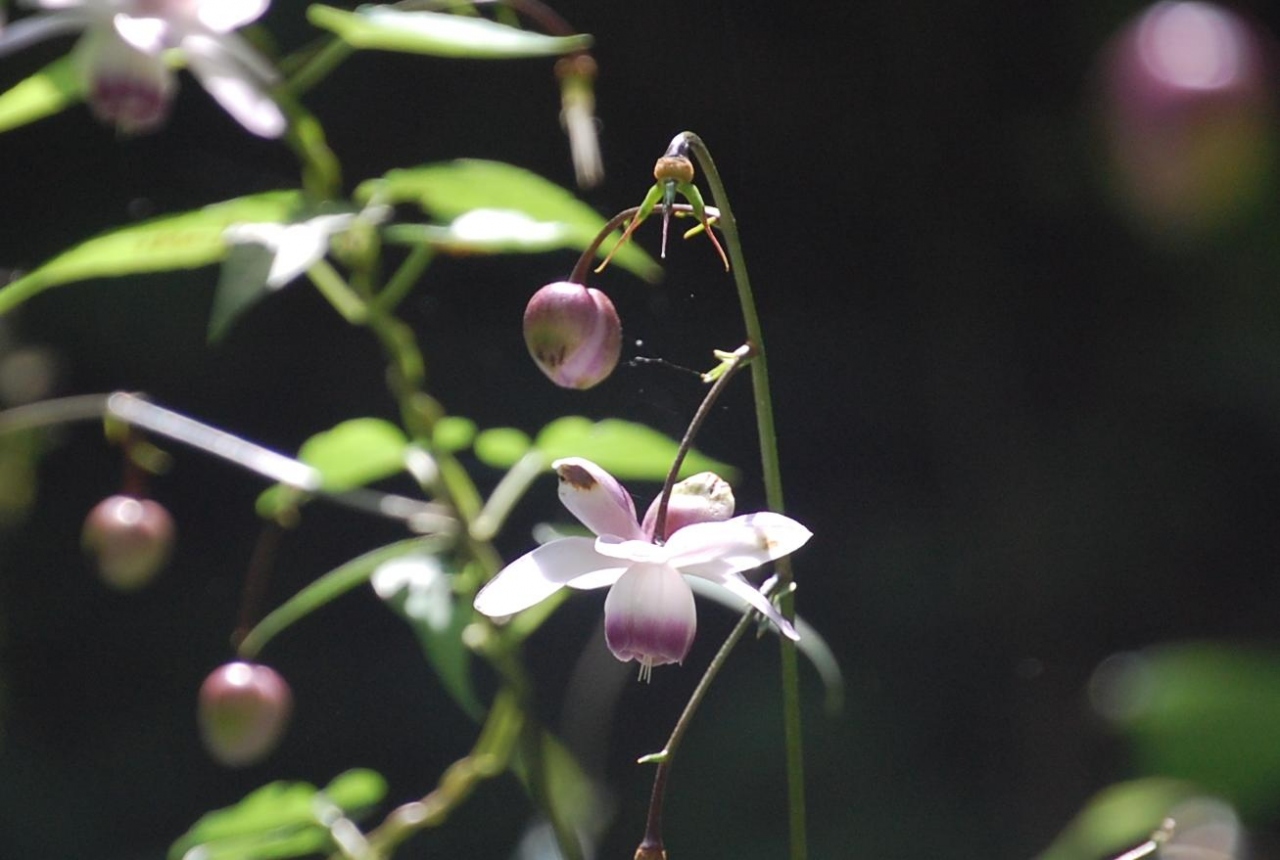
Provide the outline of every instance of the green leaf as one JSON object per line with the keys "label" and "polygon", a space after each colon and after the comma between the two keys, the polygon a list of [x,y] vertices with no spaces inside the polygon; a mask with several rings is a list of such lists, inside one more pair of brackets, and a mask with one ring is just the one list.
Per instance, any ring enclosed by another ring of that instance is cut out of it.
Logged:
{"label": "green leaf", "polygon": [[533,442],[527,434],[515,428],[494,428],[482,432],[475,438],[474,447],[477,458],[487,465],[502,469],[509,469],[517,463],[525,453],[532,448]]}
{"label": "green leaf", "polygon": [[437,450],[449,453],[454,453],[465,449],[471,445],[476,436],[477,430],[475,422],[470,419],[459,416],[445,416],[437,421],[433,429],[432,441]]}
{"label": "green leaf", "polygon": [[1161,647],[1110,659],[1096,672],[1093,688],[1097,705],[1130,738],[1141,766],[1148,773],[1187,780],[1234,803],[1244,814],[1257,814],[1273,808],[1280,789],[1280,654],[1202,643]]}
{"label": "green leaf", "polygon": [[196,848],[204,858],[275,858],[299,856],[324,849],[331,844],[327,828],[319,819],[318,812],[328,805],[335,805],[347,816],[355,815],[381,801],[387,790],[385,780],[375,771],[359,769],[340,774],[322,792],[304,782],[273,782],[252,792],[235,805],[207,813],[171,846],[168,857],[178,860]]}
{"label": "green leaf", "polygon": [[[350,419],[310,438],[299,448],[298,459],[321,472],[322,488],[327,492],[336,493],[362,486],[396,474],[404,469],[408,440],[397,426],[385,420],[372,418]],[[293,488],[278,485],[267,489],[259,497],[256,510],[265,518],[272,518],[283,508],[293,503],[297,494]]]}
{"label": "green leaf", "polygon": [[54,61],[33,75],[20,82],[0,96],[0,132],[8,131],[50,116],[83,100],[83,85],[72,56],[68,54]]}
{"label": "green leaf", "polygon": [[[414,203],[432,216],[451,223],[441,236],[467,237],[469,231],[476,240],[471,244],[463,243],[463,249],[474,253],[487,248],[483,240],[488,229],[489,250],[546,250],[556,248],[586,249],[607,221],[570,192],[533,173],[505,163],[484,160],[462,159],[450,162],[393,170],[379,178],[362,183],[355,194],[361,202],[374,198],[385,203]],[[657,263],[636,245],[629,243],[618,250],[613,261],[643,278],[655,281],[662,272]],[[604,242],[598,255],[604,257],[619,233]]]}
{"label": "green leaf", "polygon": [[589,48],[592,39],[586,35],[548,36],[498,23],[487,19],[421,10],[406,11],[383,5],[362,5],[353,13],[322,5],[311,5],[307,11],[307,18],[315,26],[333,32],[353,48],[405,52],[452,58],[501,59],[560,55]]}
{"label": "green leaf", "polygon": [[387,604],[410,623],[418,637],[427,658],[448,693],[470,717],[479,721],[485,711],[474,690],[470,672],[472,651],[462,642],[462,631],[472,621],[473,613],[469,601],[460,600],[453,590],[452,577],[444,571],[438,556],[413,554],[385,562],[373,574],[372,581],[375,591]]}
{"label": "green leaf", "polygon": [[[597,422],[578,416],[566,416],[546,425],[537,436],[534,447],[550,461],[565,457],[583,457],[593,461],[619,479],[662,481],[667,475],[679,446],[678,442],[646,426],[618,419],[607,419]],[[695,451],[689,451],[680,471],[680,479],[704,471],[712,471],[731,483],[736,481],[736,469]]]}
{"label": "green leaf", "polygon": [[1113,785],[1093,796],[1081,811],[1037,860],[1095,860],[1116,855],[1146,840],[1157,829],[1174,805],[1193,796],[1193,788],[1187,783],[1161,778],[1147,778]]}
{"label": "green leaf", "polygon": [[244,659],[254,659],[270,640],[293,624],[367,581],[381,564],[403,555],[416,551],[429,553],[438,549],[441,539],[436,537],[417,537],[389,544],[359,556],[324,574],[267,615],[244,638],[236,651]]}
{"label": "green leaf", "polygon": [[298,204],[301,196],[295,191],[277,191],[237,198],[176,215],[165,216],[107,232],[73,247],[0,290],[0,316],[48,288],[82,280],[203,267],[225,259],[229,248],[222,234],[230,224],[245,222],[285,221]]}

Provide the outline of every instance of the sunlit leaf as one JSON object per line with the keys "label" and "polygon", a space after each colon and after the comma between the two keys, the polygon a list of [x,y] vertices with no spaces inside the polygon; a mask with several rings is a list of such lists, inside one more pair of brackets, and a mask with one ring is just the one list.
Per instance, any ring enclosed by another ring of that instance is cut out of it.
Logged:
{"label": "sunlit leaf", "polygon": [[285,221],[301,199],[296,191],[277,191],[242,197],[176,215],[164,216],[107,232],[75,246],[0,289],[0,315],[47,289],[76,281],[201,267],[214,264],[224,259],[230,249],[222,234],[232,223]]}
{"label": "sunlit leaf", "polygon": [[[323,490],[334,493],[362,486],[404,471],[408,440],[397,426],[385,420],[372,418],[350,419],[310,438],[299,448],[298,459],[321,472]],[[295,491],[281,484],[264,491],[257,501],[259,515],[270,518],[295,497]]]}
{"label": "sunlit leaf", "polygon": [[[570,192],[529,171],[504,163],[484,160],[462,159],[450,162],[393,170],[379,178],[364,182],[358,187],[356,197],[363,202],[375,197],[383,203],[414,203],[432,216],[451,224],[442,230],[441,237],[470,238],[460,249],[475,253],[487,250],[547,250],[555,248],[585,249],[606,223],[604,218]],[[613,261],[645,279],[655,280],[662,274],[659,265],[635,244],[629,243],[618,250]],[[613,247],[613,237],[602,243],[601,256]]]}
{"label": "sunlit leaf", "polygon": [[378,566],[390,560],[409,553],[439,551],[440,538],[425,537],[407,539],[378,548],[349,561],[323,575],[264,617],[244,638],[237,649],[240,656],[246,659],[254,659],[270,640],[290,626],[341,596],[368,581]]}
{"label": "sunlit leaf", "polygon": [[36,121],[59,112],[83,100],[83,84],[71,55],[64,55],[0,95],[0,132],[7,131]]}
{"label": "sunlit leaf", "polygon": [[1116,856],[1149,838],[1176,804],[1192,796],[1195,790],[1188,783],[1159,778],[1148,778],[1114,785],[1094,795],[1076,817],[1036,860],[1088,860]]}
{"label": "sunlit leaf", "polygon": [[[678,442],[647,426],[618,419],[607,419],[595,422],[583,417],[568,416],[547,424],[536,437],[535,446],[549,461],[564,457],[582,457],[594,461],[617,478],[660,481],[665,479],[678,449]],[[695,451],[688,452],[680,472],[681,478],[704,471],[713,471],[732,484],[736,479],[736,469]]]}
{"label": "sunlit leaf", "polygon": [[474,442],[474,448],[477,458],[482,462],[495,468],[508,469],[515,465],[534,443],[526,433],[514,428],[493,428],[479,433]]}
{"label": "sunlit leaf", "polygon": [[170,847],[169,856],[172,860],[185,857],[198,849],[198,857],[238,857],[247,860],[299,856],[323,849],[330,844],[328,831],[316,816],[322,800],[339,807],[346,816],[356,815],[382,800],[387,790],[385,780],[375,771],[360,769],[347,772],[334,779],[322,792],[310,784],[299,782],[274,782],[255,790],[235,805],[207,813]]}
{"label": "sunlit leaf", "polygon": [[383,563],[372,575],[372,584],[377,594],[393,609],[408,620],[417,635],[429,662],[449,694],[467,714],[478,721],[483,715],[483,708],[475,692],[471,678],[471,650],[462,642],[462,629],[471,622],[473,614],[469,602],[459,600],[452,587],[452,577],[444,571],[439,556],[416,553]]}
{"label": "sunlit leaf", "polygon": [[1131,739],[1140,767],[1149,774],[1185,779],[1232,802],[1245,814],[1271,809],[1280,790],[1280,654],[1205,643],[1161,647],[1111,658],[1096,672],[1093,689],[1096,704]]}
{"label": "sunlit leaf", "polygon": [[311,5],[307,11],[308,20],[315,26],[331,31],[354,48],[404,52],[454,58],[501,59],[559,55],[589,48],[592,39],[587,35],[547,36],[482,18],[422,10],[402,10],[386,5],[367,5],[359,7],[354,13],[323,5]]}
{"label": "sunlit leaf", "polygon": [[475,422],[470,419],[459,416],[445,416],[437,421],[433,429],[433,441],[435,448],[441,451],[451,453],[463,450],[471,445],[477,434],[477,428]]}

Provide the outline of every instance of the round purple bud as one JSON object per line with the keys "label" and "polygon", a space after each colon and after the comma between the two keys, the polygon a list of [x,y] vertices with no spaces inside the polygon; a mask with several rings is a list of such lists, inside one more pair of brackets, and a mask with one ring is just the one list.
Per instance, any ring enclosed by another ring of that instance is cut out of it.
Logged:
{"label": "round purple bud", "polygon": [[690,649],[696,630],[696,610],[692,590],[675,568],[665,564],[641,563],[631,565],[610,588],[604,604],[606,642],[612,653],[621,661],[635,660],[641,664],[641,678],[647,680],[654,666],[682,662]]}
{"label": "round purple bud", "polygon": [[535,293],[526,307],[523,323],[524,337],[531,356],[547,377],[562,388],[589,389],[608,377],[618,362],[621,350],[621,324],[613,303],[603,292],[580,284],[563,281],[544,286]]}
{"label": "round purple bud", "polygon": [[198,698],[198,721],[203,742],[210,755],[220,764],[230,767],[248,766],[266,757],[276,746],[287,724],[292,708],[292,694],[288,685],[278,673],[267,666],[245,662],[232,662],[215,669],[202,684]]}
{"label": "round purple bud", "polygon": [[82,532],[82,544],[86,552],[94,557],[99,573],[106,584],[121,591],[135,590],[150,582],[169,559],[175,537],[175,528],[172,518],[166,509],[155,501],[123,495],[116,495],[107,498],[94,507],[85,520]]}
{"label": "round purple bud", "polygon": [[1180,235],[1210,231],[1239,213],[1268,186],[1263,180],[1270,167],[1274,138],[1267,50],[1259,30],[1235,13],[1214,3],[1165,0],[1151,5],[1113,39],[1101,62],[1106,133],[1116,187],[1126,205],[1148,225]]}

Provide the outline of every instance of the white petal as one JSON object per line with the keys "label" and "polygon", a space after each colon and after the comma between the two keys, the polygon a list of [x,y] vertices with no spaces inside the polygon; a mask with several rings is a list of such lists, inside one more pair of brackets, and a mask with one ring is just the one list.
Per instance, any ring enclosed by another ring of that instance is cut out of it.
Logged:
{"label": "white petal", "polygon": [[279,137],[284,131],[287,123],[279,107],[251,76],[220,50],[218,43],[207,37],[187,37],[183,43],[189,66],[204,87],[224,109],[252,133],[268,138]]}
{"label": "white petal", "polygon": [[665,548],[671,553],[670,563],[686,574],[704,576],[717,580],[729,574],[753,569],[767,562],[789,554],[808,541],[813,534],[800,523],[786,516],[769,511],[740,516],[723,522],[697,523],[684,527],[672,535]]}
{"label": "white petal", "polygon": [[83,29],[91,23],[91,16],[81,12],[63,12],[65,13],[37,15],[17,21],[0,29],[0,56],[4,56],[38,42],[57,35]]}
{"label": "white petal", "polygon": [[769,599],[753,586],[735,573],[717,580],[718,584],[762,613],[775,625],[782,634],[793,640],[799,640],[799,636],[793,627],[778,611]]}
{"label": "white petal", "polygon": [[195,16],[202,25],[217,33],[226,33],[257,20],[269,8],[270,0],[200,0]]}
{"label": "white petal", "polygon": [[619,482],[605,470],[591,461],[577,457],[555,460],[552,465],[559,478],[559,497],[564,506],[598,536],[611,535],[624,539],[642,539],[643,535],[637,522],[633,500]]}
{"label": "white petal", "polygon": [[138,50],[151,55],[157,55],[166,48],[170,30],[169,24],[165,19],[156,17],[136,17],[124,14],[117,14],[112,21],[114,29],[124,41]]}
{"label": "white petal", "polygon": [[491,617],[499,617],[511,615],[542,601],[573,580],[616,566],[608,559],[602,557],[594,551],[592,539],[583,537],[567,537],[548,543],[517,559],[502,570],[477,593],[474,603],[476,610]]}
{"label": "white petal", "polygon": [[610,535],[603,535],[595,541],[595,548],[598,553],[607,557],[633,563],[647,563],[662,564],[667,562],[671,555],[666,547],[656,545],[646,540],[626,540]]}
{"label": "white petal", "polygon": [[[215,37],[215,41],[219,49],[230,61],[239,65],[265,85],[271,85],[280,81],[280,74],[273,64],[246,40],[234,33],[229,33]],[[187,39],[201,38],[193,34],[182,41],[185,46]],[[207,35],[202,38],[210,39]]]}

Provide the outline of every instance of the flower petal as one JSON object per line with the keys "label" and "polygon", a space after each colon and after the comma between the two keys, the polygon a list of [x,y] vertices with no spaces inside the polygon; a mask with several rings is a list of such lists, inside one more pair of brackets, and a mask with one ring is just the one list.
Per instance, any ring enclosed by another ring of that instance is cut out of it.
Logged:
{"label": "flower petal", "polygon": [[[724,521],[733,516],[735,501],[730,485],[714,473],[709,471],[697,474],[675,484],[670,495],[663,533],[668,537],[683,527],[699,522]],[[642,522],[642,529],[646,538],[652,539],[656,529],[658,513],[662,498],[660,494],[650,505]]]}
{"label": "flower petal", "polygon": [[77,11],[52,14],[42,14],[23,19],[0,28],[0,56],[4,56],[35,43],[60,34],[83,29],[91,23],[92,17],[84,12]]}
{"label": "flower petal", "polygon": [[195,13],[199,23],[216,33],[226,33],[257,20],[266,11],[270,4],[270,0],[200,0]]}
{"label": "flower petal", "polygon": [[282,135],[287,123],[281,109],[250,74],[235,63],[221,48],[220,44],[212,38],[203,36],[188,36],[182,43],[190,69],[218,103],[250,132],[266,138],[276,138]]}
{"label": "flower petal", "polygon": [[122,40],[138,50],[151,55],[157,55],[166,48],[171,26],[167,20],[157,17],[137,17],[125,14],[116,14],[112,20],[113,28]]}
{"label": "flower petal", "polygon": [[632,498],[615,478],[592,461],[577,457],[555,460],[552,465],[559,478],[559,497],[564,506],[598,536],[612,535],[627,540],[644,539],[638,523]]}
{"label": "flower petal", "polygon": [[639,564],[631,567],[621,576],[607,594],[604,608],[606,641],[613,654],[620,660],[638,660],[646,670],[657,665],[682,662],[692,643],[696,630],[696,609],[691,589],[675,569],[663,564]]}
{"label": "flower petal", "polygon": [[799,635],[794,628],[778,611],[771,601],[752,585],[743,579],[740,575],[735,573],[714,580],[726,590],[742,599],[764,615],[776,626],[781,633],[794,641],[799,640]]}
{"label": "flower petal", "polygon": [[624,540],[612,535],[605,535],[596,539],[595,548],[600,555],[633,563],[666,563],[672,554],[664,547],[656,545],[646,540]]}
{"label": "flower petal", "polygon": [[508,616],[541,602],[571,581],[589,574],[604,574],[605,569],[616,568],[619,576],[622,570],[610,560],[601,556],[594,551],[592,539],[584,537],[569,537],[552,541],[524,555],[508,565],[480,590],[474,601],[475,610],[492,617]]}
{"label": "flower petal", "polygon": [[671,554],[670,563],[686,574],[706,577],[718,580],[729,574],[753,569],[767,562],[789,554],[808,541],[813,534],[799,522],[780,514],[769,512],[759,512],[720,522],[694,523],[674,533],[665,546]]}

